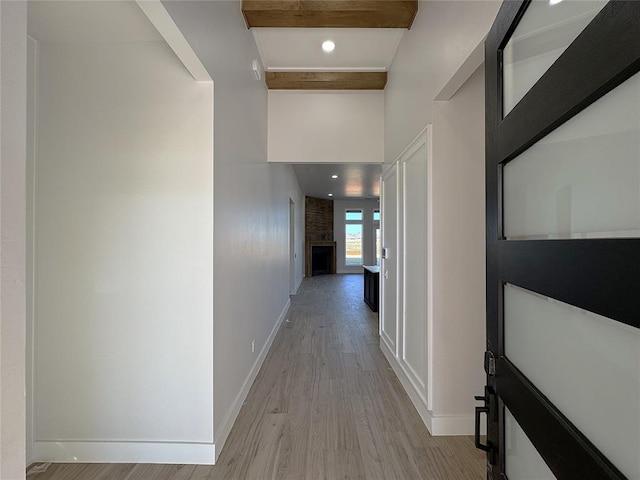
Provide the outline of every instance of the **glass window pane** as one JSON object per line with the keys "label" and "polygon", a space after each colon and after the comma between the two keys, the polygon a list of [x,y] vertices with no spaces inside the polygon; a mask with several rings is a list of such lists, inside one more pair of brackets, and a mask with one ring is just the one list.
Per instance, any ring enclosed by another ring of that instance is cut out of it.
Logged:
{"label": "glass window pane", "polygon": [[376,221],[380,221],[380,214],[379,210],[375,210],[373,214],[373,220]]}
{"label": "glass window pane", "polygon": [[376,236],[375,240],[376,250],[376,265],[381,265],[381,232],[380,228],[376,228],[375,232]]}
{"label": "glass window pane", "polygon": [[605,237],[640,237],[640,73],[638,73],[539,141],[504,167],[504,234],[509,239],[582,238]]}
{"label": "glass window pane", "polygon": [[640,329],[635,328],[511,285],[506,285],[504,291],[505,352],[510,361],[616,466],[630,479],[640,479],[640,378]]}
{"label": "glass window pane", "polygon": [[503,51],[503,112],[505,117],[591,21],[606,4],[608,0],[555,1],[542,0],[533,0]]}
{"label": "glass window pane", "polygon": [[347,266],[354,265],[363,265],[362,242],[362,230],[363,228],[361,224],[347,224],[345,227],[345,263]]}
{"label": "glass window pane", "polygon": [[506,473],[509,480],[556,480],[555,476],[549,468],[542,457],[527,436],[522,428],[515,419],[509,410],[505,407],[505,453]]}
{"label": "glass window pane", "polygon": [[350,221],[362,221],[363,219],[363,214],[361,210],[346,210],[345,215],[345,220]]}

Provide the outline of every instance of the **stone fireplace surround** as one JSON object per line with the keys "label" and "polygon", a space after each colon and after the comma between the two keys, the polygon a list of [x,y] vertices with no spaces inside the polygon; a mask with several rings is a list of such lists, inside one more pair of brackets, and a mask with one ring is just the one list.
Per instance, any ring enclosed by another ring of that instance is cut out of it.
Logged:
{"label": "stone fireplace surround", "polygon": [[313,271],[312,266],[312,255],[313,247],[331,247],[332,251],[330,258],[330,273],[336,274],[336,243],[334,240],[333,222],[334,218],[333,200],[320,198],[309,197],[305,197],[305,276],[311,276]]}

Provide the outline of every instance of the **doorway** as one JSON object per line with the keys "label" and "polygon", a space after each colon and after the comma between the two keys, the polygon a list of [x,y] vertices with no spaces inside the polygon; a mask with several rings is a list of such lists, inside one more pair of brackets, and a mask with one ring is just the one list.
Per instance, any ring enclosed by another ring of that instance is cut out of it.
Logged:
{"label": "doorway", "polygon": [[290,295],[294,295],[296,292],[296,274],[295,276],[297,254],[295,250],[295,202],[290,197],[289,202],[289,255],[290,259],[289,263],[290,267]]}

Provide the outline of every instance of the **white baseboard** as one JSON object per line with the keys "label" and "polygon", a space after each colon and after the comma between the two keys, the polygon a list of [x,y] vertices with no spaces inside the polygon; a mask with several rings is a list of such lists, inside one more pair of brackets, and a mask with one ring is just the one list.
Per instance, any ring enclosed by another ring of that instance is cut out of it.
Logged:
{"label": "white baseboard", "polygon": [[90,463],[156,463],[179,464],[203,464],[212,465],[216,457],[216,449],[213,443],[174,443],[152,442],[113,442],[79,441],[75,442],[57,441],[35,441],[34,446],[34,457],[39,462]]}
{"label": "white baseboard", "polygon": [[475,427],[474,419],[474,415],[434,415],[432,411],[428,410],[425,402],[404,371],[393,353],[389,348],[384,341],[380,341],[380,348],[385,356],[422,420],[432,436],[450,436],[473,435]]}
{"label": "white baseboard", "polygon": [[256,377],[279,329],[287,314],[290,307],[290,300],[288,300],[250,371],[238,395],[223,420],[220,428],[214,438],[214,443],[206,443],[136,442],[67,441],[36,441],[33,445],[33,461],[41,462],[88,463],[155,463],[178,464],[195,464],[214,465],[228,436],[252,384]]}
{"label": "white baseboard", "polygon": [[224,417],[217,432],[215,433],[214,440],[216,447],[216,454],[219,455],[228,437],[232,427],[255,379],[277,334],[279,329],[289,310],[291,303],[289,298],[286,303],[268,338],[253,365],[239,392]]}
{"label": "white baseboard", "polygon": [[295,286],[294,290],[290,292],[290,295],[297,295],[297,293],[301,285],[304,278],[304,276],[298,280],[296,285]]}
{"label": "white baseboard", "polygon": [[[473,415],[438,416],[431,415],[431,430],[433,436],[461,436],[474,435],[475,425],[475,419]],[[486,430],[482,424],[480,434],[486,434]]]}
{"label": "white baseboard", "polygon": [[362,274],[363,272],[363,267],[361,266],[358,266],[354,267],[341,267],[343,268],[338,267],[336,271],[337,274]]}
{"label": "white baseboard", "polygon": [[431,434],[435,435],[431,427],[431,421],[432,415],[418,393],[413,386],[411,382],[404,372],[397,360],[393,352],[389,348],[384,341],[380,341],[380,347],[382,351],[393,370],[417,411],[423,422]]}

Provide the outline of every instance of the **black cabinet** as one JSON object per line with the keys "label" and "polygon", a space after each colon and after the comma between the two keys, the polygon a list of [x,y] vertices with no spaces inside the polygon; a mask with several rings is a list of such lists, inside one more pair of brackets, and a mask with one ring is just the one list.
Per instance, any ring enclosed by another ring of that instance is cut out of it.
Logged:
{"label": "black cabinet", "polygon": [[378,312],[379,306],[379,278],[380,266],[364,266],[364,301],[374,312]]}

